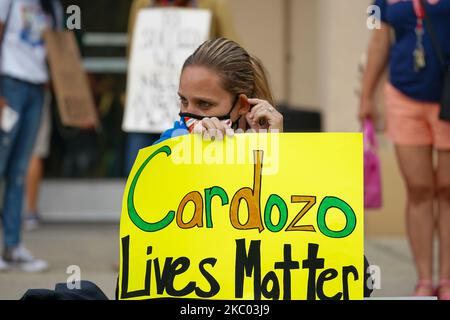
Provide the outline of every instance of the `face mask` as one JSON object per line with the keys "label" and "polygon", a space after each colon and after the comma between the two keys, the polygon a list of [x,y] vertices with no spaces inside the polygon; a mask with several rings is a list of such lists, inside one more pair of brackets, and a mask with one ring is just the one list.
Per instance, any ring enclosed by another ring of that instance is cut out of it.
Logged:
{"label": "face mask", "polygon": [[[195,127],[205,118],[210,117],[215,117],[213,116],[203,116],[190,113],[184,113],[180,112],[179,115],[181,119],[186,125],[188,129],[189,133],[192,133]],[[234,129],[237,128],[238,120],[239,122],[240,117],[234,122],[231,121],[231,114],[234,109],[237,102],[239,98],[239,95],[236,97],[230,110],[226,115],[220,116],[215,116],[218,120],[230,127]]]}

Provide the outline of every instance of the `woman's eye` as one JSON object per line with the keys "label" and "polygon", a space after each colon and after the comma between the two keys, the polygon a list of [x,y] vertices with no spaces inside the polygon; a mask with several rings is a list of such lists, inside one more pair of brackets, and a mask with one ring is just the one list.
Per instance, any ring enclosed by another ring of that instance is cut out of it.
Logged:
{"label": "woman's eye", "polygon": [[202,108],[206,109],[211,107],[211,104],[209,102],[205,101],[200,101],[198,104],[199,107]]}
{"label": "woman's eye", "polygon": [[182,98],[179,99],[179,100],[181,104],[181,105],[186,106],[188,105],[188,103],[186,99]]}

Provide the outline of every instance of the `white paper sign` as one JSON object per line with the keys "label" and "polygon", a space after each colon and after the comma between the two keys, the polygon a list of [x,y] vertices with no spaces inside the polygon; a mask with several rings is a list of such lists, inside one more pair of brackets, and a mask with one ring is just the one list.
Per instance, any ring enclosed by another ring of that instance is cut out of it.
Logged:
{"label": "white paper sign", "polygon": [[140,11],[137,18],[134,33],[128,72],[127,89],[127,98],[124,118],[122,127],[125,132],[135,132],[160,133],[172,127],[174,121],[178,119],[179,107],[178,86],[182,66],[187,57],[191,55],[197,47],[209,38],[212,13],[208,10],[179,8],[151,8]]}

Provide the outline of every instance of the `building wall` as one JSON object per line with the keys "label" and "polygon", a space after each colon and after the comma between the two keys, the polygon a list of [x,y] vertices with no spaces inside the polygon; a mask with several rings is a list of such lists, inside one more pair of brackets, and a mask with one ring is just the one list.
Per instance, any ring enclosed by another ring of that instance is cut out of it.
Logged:
{"label": "building wall", "polygon": [[283,95],[284,87],[286,84],[283,74],[285,49],[284,51],[283,24],[284,19],[283,12],[283,1],[277,0],[230,0],[230,5],[233,15],[238,35],[241,40],[241,44],[251,53],[261,59],[268,71],[275,99],[280,101],[284,99]]}
{"label": "building wall", "polygon": [[290,23],[291,27],[290,38],[290,78],[290,96],[286,98],[292,106],[306,108],[317,111],[322,111],[320,98],[321,92],[321,86],[319,82],[320,74],[319,40],[318,35],[320,31],[319,14],[318,2],[313,0],[291,0],[291,14]]}
{"label": "building wall", "polygon": [[[360,132],[360,125],[357,119],[358,99],[356,92],[359,86],[358,64],[366,50],[371,34],[366,25],[367,7],[373,2],[370,0],[230,0],[238,33],[242,36],[244,45],[263,60],[271,76],[276,99],[281,102],[287,101],[293,107],[321,111],[323,118],[325,132]],[[399,173],[393,147],[380,132],[380,156],[382,167],[384,205],[382,209],[366,211],[366,235],[405,235],[404,218],[404,210],[405,196],[403,183]],[[383,104],[379,103],[379,112],[383,114]]]}

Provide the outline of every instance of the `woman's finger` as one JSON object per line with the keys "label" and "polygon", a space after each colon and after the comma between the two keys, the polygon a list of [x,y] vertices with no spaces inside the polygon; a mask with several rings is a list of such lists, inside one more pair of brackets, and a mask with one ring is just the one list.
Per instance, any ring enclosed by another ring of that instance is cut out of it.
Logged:
{"label": "woman's finger", "polygon": [[203,136],[203,134],[205,131],[206,130],[204,126],[203,125],[202,121],[199,121],[199,122],[195,124],[193,131],[194,134],[199,134]]}
{"label": "woman's finger", "polygon": [[253,119],[254,123],[258,124],[261,128],[266,129],[268,129],[270,125],[270,121],[273,116],[269,110],[268,108],[260,108],[259,110],[255,111],[253,115]]}
{"label": "woman's finger", "polygon": [[248,115],[247,119],[253,129],[260,129],[277,130],[282,131],[283,125],[283,116],[274,108],[270,104],[266,103],[262,103],[257,105],[258,106],[253,107],[252,114]]}
{"label": "woman's finger", "polygon": [[252,98],[250,99],[249,97],[248,101],[250,105],[254,105],[268,103],[268,101],[266,100],[256,98]]}
{"label": "woman's finger", "polygon": [[209,118],[205,118],[203,119],[202,120],[202,124],[205,129],[203,133],[203,138],[208,141],[213,139],[212,135],[213,133],[214,125],[211,119]]}
{"label": "woman's finger", "polygon": [[204,126],[206,130],[205,134],[206,138],[204,139],[209,140],[209,139],[214,140],[218,139],[219,140],[223,139],[223,134],[225,130],[222,125],[222,124],[217,118],[213,117],[214,118],[205,118],[202,120],[203,126]]}
{"label": "woman's finger", "polygon": [[212,120],[212,121],[215,126],[215,132],[214,134],[216,139],[220,141],[221,139],[222,141],[225,134],[225,130],[226,130],[224,123],[223,123],[215,117],[214,117],[210,119]]}
{"label": "woman's finger", "polygon": [[255,115],[256,114],[261,111],[264,110],[272,112],[276,110],[275,109],[268,101],[259,99],[249,99],[249,102],[252,101],[252,103],[257,103],[253,105],[249,113],[250,113],[249,116],[250,119],[254,119]]}

